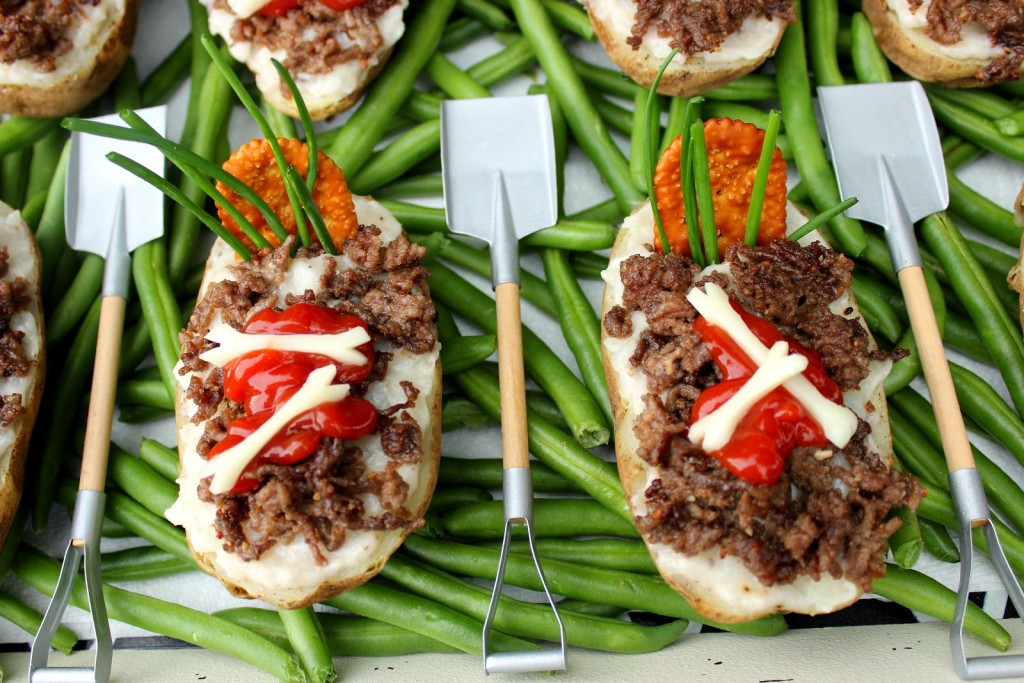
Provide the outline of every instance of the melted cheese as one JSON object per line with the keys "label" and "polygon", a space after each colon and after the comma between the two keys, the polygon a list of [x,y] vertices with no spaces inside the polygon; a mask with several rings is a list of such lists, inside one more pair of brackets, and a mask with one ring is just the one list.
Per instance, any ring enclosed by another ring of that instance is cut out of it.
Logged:
{"label": "melted cheese", "polygon": [[349,393],[349,384],[332,385],[336,372],[333,364],[316,369],[310,373],[301,388],[285,402],[278,406],[271,418],[238,444],[221,452],[215,457],[208,460],[201,473],[202,477],[213,476],[209,490],[215,494],[226,493],[232,489],[244,470],[268,443],[293,420],[302,414],[323,404],[337,402],[347,397]]}
{"label": "melted cheese", "polygon": [[[710,282],[705,285],[705,292],[693,287],[686,295],[691,304],[712,324],[725,330],[747,355],[757,364],[763,366],[768,360],[769,351],[746,325],[730,304],[727,293],[715,283]],[[785,381],[783,386],[800,402],[810,415],[822,428],[828,440],[841,448],[847,444],[857,428],[857,417],[851,410],[826,399],[802,374]]]}
{"label": "melted cheese", "polygon": [[261,9],[265,5],[269,4],[270,0],[227,0],[227,3],[233,12],[240,18],[247,18],[251,16]]}
{"label": "melted cheese", "polygon": [[803,372],[808,364],[806,357],[798,354],[789,354],[789,344],[785,342],[776,342],[769,351],[765,363],[761,365],[736,393],[714,411],[696,422],[690,427],[688,436],[691,441],[699,445],[706,451],[715,451],[721,449],[728,443],[740,422],[755,404],[785,382]]}
{"label": "melted cheese", "polygon": [[331,334],[251,334],[240,332],[225,323],[213,327],[206,336],[207,340],[220,345],[199,355],[201,360],[223,367],[232,360],[248,353],[261,350],[274,350],[300,352],[327,356],[341,363],[349,365],[365,365],[368,359],[356,348],[372,340],[366,330],[361,327],[356,327],[341,333]]}

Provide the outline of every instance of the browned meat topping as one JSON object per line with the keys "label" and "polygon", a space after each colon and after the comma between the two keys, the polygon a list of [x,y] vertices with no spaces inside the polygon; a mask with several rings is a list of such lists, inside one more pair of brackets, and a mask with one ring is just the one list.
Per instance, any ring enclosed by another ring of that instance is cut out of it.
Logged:
{"label": "browned meat topping", "polygon": [[0,0],[0,61],[8,64],[21,59],[31,59],[38,71],[49,72],[55,70],[57,58],[72,49],[72,41],[67,37],[68,29],[82,18],[81,5],[95,6],[100,0]]}
{"label": "browned meat topping", "polygon": [[[318,564],[327,561],[323,553],[338,549],[344,541],[346,529],[412,529],[421,524],[404,509],[407,487],[396,470],[401,464],[418,462],[423,453],[422,431],[406,412],[419,399],[419,390],[409,382],[401,382],[407,400],[393,406],[378,407],[378,435],[389,462],[384,472],[365,472],[359,449],[340,439],[324,439],[312,456],[289,466],[265,464],[256,472],[262,482],[252,493],[211,495],[206,479],[199,488],[200,499],[218,505],[216,527],[226,550],[252,561],[277,542],[285,543],[300,537],[306,540]],[[235,280],[212,283],[196,307],[187,328],[181,333],[183,372],[204,372],[209,366],[197,356],[210,346],[204,338],[218,311],[223,320],[239,329],[254,312],[270,306],[287,306],[302,301],[332,307],[342,312],[359,315],[368,323],[372,339],[421,354],[433,349],[436,341],[435,311],[425,284],[429,272],[419,263],[425,251],[403,236],[384,246],[376,226],[363,226],[342,245],[342,251],[357,267],[340,273],[334,260],[328,258],[319,296],[310,291],[280,301],[269,293],[282,279],[290,261],[291,240],[275,250],[264,250],[250,262],[233,265]],[[223,371],[214,368],[204,380],[193,374],[186,396],[199,406],[193,423],[206,422],[197,450],[203,458],[224,437],[228,423],[243,414],[242,406],[223,398]],[[354,395],[364,395],[369,385],[383,378],[393,354],[377,350],[373,371],[360,385],[351,387]],[[366,494],[375,494],[386,512],[368,516],[361,498]],[[318,257],[323,253],[318,249],[300,249],[296,258]]]}
{"label": "browned meat topping", "polygon": [[[1002,46],[1005,50],[989,64],[980,69],[975,77],[984,82],[997,82],[1019,78],[1021,65],[1024,61],[1024,3],[1019,0],[932,0],[927,10],[927,35],[942,45],[952,45],[960,41],[963,26],[970,22],[976,22],[983,28],[994,46]],[[910,8],[915,11],[922,7],[923,0],[908,0]]]}
{"label": "browned meat topping", "polygon": [[[273,51],[284,50],[287,56],[283,64],[292,73],[322,74],[331,71],[335,65],[354,60],[368,60],[382,47],[383,40],[376,22],[381,15],[399,0],[370,0],[341,12],[329,8],[317,0],[303,0],[300,4],[280,17],[269,17],[258,13],[248,18],[235,20],[230,37],[235,41],[248,41]],[[230,11],[226,0],[215,0],[213,8]]]}
{"label": "browned meat topping", "polygon": [[0,396],[0,426],[7,427],[24,413],[23,398],[19,392]]}
{"label": "browned meat topping", "polygon": [[[26,376],[35,364],[27,357],[23,345],[24,332],[11,328],[11,320],[14,315],[23,310],[31,303],[31,297],[27,282],[21,277],[0,281],[0,377]],[[0,269],[3,273],[0,277],[7,276],[9,254],[6,245],[0,249]]]}
{"label": "browned meat topping", "polygon": [[[832,313],[827,306],[849,287],[852,264],[844,257],[817,244],[805,248],[789,240],[777,240],[764,247],[733,246],[726,252],[733,278],[732,284],[721,274],[695,282],[699,269],[687,259],[669,255],[632,256],[622,262],[620,272],[624,284],[623,305],[612,309],[603,321],[609,336],[630,337],[633,326],[624,324],[635,310],[642,312],[647,322],[630,362],[645,374],[649,391],[633,430],[639,440],[638,455],[660,472],[646,492],[648,515],[636,519],[638,527],[651,541],[669,544],[689,556],[716,546],[740,559],[765,585],[790,582],[800,575],[843,577],[869,590],[872,578],[882,574],[886,540],[900,524],[885,518],[894,507],[915,507],[924,493],[914,478],[891,470],[864,447],[868,426],[862,421],[855,436],[842,451],[803,448],[791,453],[779,482],[769,486],[754,485],[736,477],[685,437],[692,404],[703,390],[722,379],[701,338],[691,329],[697,313],[683,296],[690,286],[713,279],[749,310],[771,321],[786,335],[821,354],[827,370],[844,390],[855,388],[866,375],[869,360],[901,357],[901,353],[868,352],[866,335],[858,323]],[[834,483],[837,479],[849,489],[845,497]]]}
{"label": "browned meat topping", "polygon": [[673,48],[678,47],[684,55],[717,51],[727,37],[739,30],[747,17],[764,17],[769,20],[779,18],[788,23],[794,22],[796,18],[792,3],[784,0],[662,0],[638,0],[635,20],[628,43],[635,50],[639,49],[645,35],[652,26],[660,36],[668,39]]}

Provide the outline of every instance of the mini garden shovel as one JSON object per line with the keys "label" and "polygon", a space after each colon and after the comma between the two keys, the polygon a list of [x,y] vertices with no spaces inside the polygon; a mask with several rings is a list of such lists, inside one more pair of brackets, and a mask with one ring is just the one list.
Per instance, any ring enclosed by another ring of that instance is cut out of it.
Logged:
{"label": "mini garden shovel", "polygon": [[[141,143],[114,140],[73,133],[65,197],[66,240],[73,249],[100,255],[105,259],[101,309],[79,489],[72,521],[71,536],[55,591],[32,645],[30,664],[30,683],[54,681],[76,683],[109,681],[111,668],[112,646],[100,575],[100,532],[105,501],[104,489],[126,299],[131,268],[130,252],[141,244],[163,236],[163,198],[161,192],[105,160],[105,155],[114,150],[139,162],[161,176],[165,165],[160,151]],[[97,642],[94,668],[47,668],[49,650],[73,590],[79,566],[84,563],[86,589]],[[167,113],[163,106],[137,112],[162,135]],[[122,125],[119,116],[110,115],[93,120]]]}
{"label": "mini garden shovel", "polygon": [[[503,463],[504,535],[497,574],[483,633],[484,668],[486,673],[566,670],[566,644],[564,627],[547,585],[537,556],[532,527],[532,484],[529,467],[520,311],[518,239],[556,223],[558,209],[552,125],[547,97],[533,96],[444,101],[441,112],[443,181],[448,224],[453,232],[479,238],[491,246],[492,283],[496,293]],[[489,634],[501,592],[513,526],[524,526],[537,574],[560,627],[561,649],[490,654]]]}
{"label": "mini garden shovel", "polygon": [[946,208],[948,201],[946,174],[936,125],[922,86],[917,81],[848,86],[822,87],[818,90],[829,145],[843,197],[858,196],[859,202],[846,213],[884,227],[893,263],[903,292],[942,439],[960,532],[961,571],[959,588],[951,634],[951,644],[955,670],[964,679],[1024,676],[1024,655],[966,658],[963,635],[972,564],[972,529],[982,528],[991,561],[1018,612],[1024,616],[1024,594],[1006,559],[997,536],[969,442],[924,279],[913,226],[915,221]]}

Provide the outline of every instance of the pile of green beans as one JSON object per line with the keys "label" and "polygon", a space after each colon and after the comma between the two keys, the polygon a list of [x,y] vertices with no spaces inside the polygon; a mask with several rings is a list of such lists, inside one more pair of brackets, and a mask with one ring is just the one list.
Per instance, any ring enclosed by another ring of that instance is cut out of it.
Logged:
{"label": "pile of green beans", "polygon": [[[536,79],[529,92],[545,92],[551,100],[560,198],[573,187],[564,176],[567,157],[601,180],[607,199],[569,216],[523,240],[522,297],[545,317],[546,328],[523,329],[527,372],[539,388],[528,395],[532,471],[537,548],[574,646],[626,653],[650,652],[675,642],[691,620],[751,635],[777,635],[787,627],[780,615],[729,626],[706,621],[661,579],[635,528],[613,463],[588,450],[610,442],[614,418],[601,359],[601,323],[583,279],[600,279],[619,222],[646,199],[648,157],[680,133],[688,100],[657,95],[648,117],[648,92],[616,72],[576,57],[575,42],[595,39],[584,9],[558,0],[426,0],[411,7],[405,37],[350,119],[318,135],[319,146],[342,167],[354,192],[375,194],[427,251],[445,370],[444,432],[492,427],[500,418],[498,382],[491,359],[496,343],[495,300],[459,273],[490,277],[489,253],[450,234],[443,209],[416,203],[441,199],[439,109],[444,98],[488,97],[512,77]],[[136,451],[111,445],[104,535],[133,539],[132,547],[102,555],[110,617],[228,654],[283,680],[332,680],[336,657],[440,652],[481,654],[480,634],[490,592],[473,582],[494,578],[502,519],[500,459],[444,457],[426,523],[384,567],[382,576],[313,608],[279,612],[241,608],[211,616],[132,592],[132,583],[196,571],[183,531],[163,518],[176,497],[177,453],[167,445],[145,438]],[[864,15],[835,0],[802,0],[799,22],[788,29],[773,63],[774,76],[756,72],[705,94],[700,117],[727,116],[768,128],[770,104],[780,102],[784,121],[776,143],[802,178],[790,196],[828,224],[821,232],[857,264],[852,286],[868,326],[884,346],[910,349],[887,380],[897,464],[920,478],[930,492],[916,512],[896,511],[904,526],[889,540],[894,562],[873,592],[923,613],[950,620],[954,594],[913,568],[924,551],[942,561],[957,562],[956,524],[935,424],[926,399],[910,387],[922,368],[886,244],[875,230],[831,210],[840,196],[814,117],[813,86],[894,80]],[[969,93],[930,86],[927,92],[942,130],[952,215],[970,225],[968,235],[945,213],[929,217],[918,226],[930,292],[946,345],[1001,373],[1010,401],[973,369],[952,365],[958,398],[971,428],[982,431],[1024,466],[1024,348],[1014,295],[1003,284],[1022,236],[1009,208],[990,201],[956,174],[980,154],[1024,161],[1024,118],[1013,86]],[[204,275],[196,254],[205,250],[199,225],[218,226],[196,214],[214,203],[191,169],[202,162],[214,171],[226,156],[239,67],[224,73],[203,47],[206,12],[200,0],[187,0],[191,30],[141,83],[131,63],[112,87],[112,100],[131,108],[162,103],[189,77],[189,104],[177,144],[165,148],[184,173],[172,169],[164,185],[174,197],[166,238],[136,249],[117,397],[122,422],[168,418],[175,401],[179,333]],[[0,198],[21,209],[40,243],[50,377],[19,519],[42,531],[54,503],[74,503],[76,463],[96,344],[102,260],[73,252],[64,242],[64,184],[68,166],[67,132],[54,120],[12,117],[0,124]],[[1001,541],[1015,571],[1024,577],[1024,494],[1017,476],[975,448]],[[559,637],[549,608],[502,597],[493,643],[497,650],[526,651]],[[21,539],[19,521],[0,552],[0,576],[8,569],[44,595],[52,591],[58,567]],[[967,630],[998,650],[1006,649],[1010,638],[999,624],[971,605]],[[523,541],[514,540],[505,581],[529,589],[539,588]],[[27,630],[37,627],[39,614],[0,590],[0,616]],[[264,107],[268,129],[283,135],[305,134],[303,124]],[[670,621],[642,627],[618,618],[626,610],[649,611]],[[488,57],[464,67],[459,49],[476,41],[490,45]],[[557,328],[572,356],[562,360],[552,349]],[[54,645],[69,651],[77,636],[62,629]],[[483,334],[460,334],[462,321]],[[72,602],[85,604],[80,584]],[[296,190],[301,210],[309,202]]]}

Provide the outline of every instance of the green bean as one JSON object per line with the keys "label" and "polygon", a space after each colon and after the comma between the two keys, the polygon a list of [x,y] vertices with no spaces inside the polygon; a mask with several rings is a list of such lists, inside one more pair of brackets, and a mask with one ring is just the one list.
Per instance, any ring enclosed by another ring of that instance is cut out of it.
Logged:
{"label": "green bean", "polygon": [[375,199],[399,199],[421,197],[441,197],[443,193],[443,184],[441,176],[435,175],[423,175],[421,176],[407,176],[391,182],[378,188],[374,194]]}
{"label": "green bean", "polygon": [[601,354],[601,322],[573,274],[566,251],[545,248],[541,253],[548,284],[556,305],[563,336],[574,356],[582,378],[610,424],[614,423]]}
{"label": "green bean", "polygon": [[746,74],[726,84],[704,92],[701,96],[708,99],[738,101],[773,101],[779,99],[779,95],[776,83],[771,76],[760,74]]}
{"label": "green bean", "polygon": [[161,408],[168,410],[174,410],[174,403],[168,396],[164,385],[161,380],[132,380],[119,383],[117,391],[119,404],[138,405]]}
{"label": "green bean", "polygon": [[485,426],[493,421],[477,406],[465,398],[457,397],[449,399],[447,396],[442,406],[442,431],[446,432],[467,427],[473,428]]}
{"label": "green bean", "polygon": [[167,447],[155,440],[144,437],[141,441],[139,458],[168,481],[174,481],[178,475],[178,455],[176,450]]}
{"label": "green bean", "polygon": [[[631,520],[632,516],[623,497],[615,466],[593,455],[570,436],[541,419],[538,415],[528,408],[528,433],[531,453],[625,519]],[[482,368],[473,368],[457,375],[455,380],[470,399],[482,407],[496,421],[500,411],[497,378]]]}
{"label": "green bean", "polygon": [[855,74],[860,83],[871,83],[892,82],[892,76],[888,61],[878,46],[870,23],[862,12],[856,12],[852,15],[851,28],[851,55]]}
{"label": "green bean", "polygon": [[921,224],[921,234],[925,242],[939,259],[950,278],[953,288],[974,322],[985,345],[999,369],[1008,388],[1018,413],[1024,413],[1024,341],[1021,337],[1018,322],[1011,320],[1009,315],[1001,305],[991,285],[957,229],[944,213],[927,217]]}
{"label": "green bean", "polygon": [[[469,459],[442,457],[437,477],[439,486],[469,486],[485,489],[500,489],[502,484],[502,462],[500,458],[478,458]],[[532,461],[530,467],[533,490],[537,492],[579,492],[579,488],[569,480],[556,472],[543,462]]]}
{"label": "green bean", "polygon": [[[571,645],[612,652],[637,653],[656,651],[677,640],[688,624],[682,620],[651,628],[609,618],[588,616],[575,613],[565,613],[560,616],[564,624],[566,641]],[[490,590],[462,581],[448,573],[395,554],[381,571],[384,577],[419,595],[436,600],[449,607],[476,619],[486,618],[490,599]],[[548,605],[525,602],[502,596],[493,623],[494,628],[511,635],[556,642],[560,640],[560,631],[553,612]]]}
{"label": "green bean", "polygon": [[610,248],[614,242],[616,231],[615,227],[610,224],[598,221],[586,220],[577,220],[562,218],[554,226],[540,230],[529,235],[521,240],[521,246],[548,247],[573,251],[591,251]]}
{"label": "green bean", "polygon": [[533,95],[543,94],[546,98],[549,106],[554,146],[556,180],[558,209],[560,214],[564,213],[565,177],[565,164],[568,153],[568,125],[558,100],[549,94],[549,90],[545,85],[533,84],[528,89],[528,94]]}
{"label": "green bean", "polygon": [[[592,220],[615,224],[621,223],[622,215],[614,198],[611,198],[592,206],[569,215],[565,218],[572,220]],[[582,257],[586,254],[578,254],[573,257]]]}
{"label": "green bean", "polygon": [[167,509],[174,504],[178,496],[178,488],[174,483],[165,479],[155,470],[139,458],[128,453],[112,442],[109,455],[108,477],[121,489],[151,512],[162,517]]}
{"label": "green bean", "polygon": [[[491,277],[491,269],[489,251],[485,249],[476,249],[456,240],[443,240],[438,252],[441,257],[488,279]],[[521,296],[542,311],[553,316],[557,313],[552,294],[543,280],[525,269],[520,268]]]}
{"label": "green bean", "polygon": [[153,348],[168,396],[173,401],[177,384],[174,367],[177,362],[180,347],[178,341],[181,319],[180,311],[168,313],[168,306],[176,307],[176,303],[171,296],[169,302],[162,292],[170,292],[168,265],[163,257],[163,243],[159,239],[147,243],[137,248],[132,259],[132,273],[145,321],[150,332]]}
{"label": "green bean", "polygon": [[[604,122],[622,133],[630,135],[632,131],[632,125],[633,115],[629,110],[614,103],[596,92],[589,91],[591,100],[598,114]],[[621,210],[616,199],[616,211],[621,215]]]}
{"label": "green bean", "polygon": [[298,137],[296,122],[292,117],[278,110],[271,104],[267,101],[265,97],[261,96],[260,101],[260,107],[261,111],[271,128],[275,137],[282,137],[291,139]]}
{"label": "green bean", "polygon": [[[585,448],[608,442],[609,434],[602,413],[585,386],[536,334],[524,325],[523,336],[524,361],[527,373],[552,397],[572,427],[574,436]],[[491,334],[497,334],[494,300],[468,283],[452,271],[435,260],[430,265],[432,295]]]}
{"label": "green bean", "polygon": [[1024,424],[1017,415],[1004,401],[994,389],[990,383],[964,367],[951,362],[949,364],[957,395],[963,412],[1008,450],[1018,461],[1024,464]]}
{"label": "green bean", "polygon": [[192,43],[192,34],[188,33],[177,45],[155,68],[140,85],[140,100],[143,107],[154,106],[165,102],[184,80],[190,69],[193,48]]}
{"label": "green bean", "polygon": [[557,603],[560,613],[573,612],[593,616],[599,616],[615,618],[623,614],[626,610],[620,607],[612,605],[602,605],[586,601],[566,598]]}
{"label": "green bean", "polygon": [[[399,591],[374,582],[369,582],[323,602],[328,605],[360,616],[371,617],[431,638],[451,646],[461,651],[480,656],[482,652],[480,638],[483,626],[481,622],[434,601]],[[491,643],[496,650],[515,651],[538,649],[535,644],[495,631],[491,633]]]}
{"label": "green bean", "polygon": [[967,221],[974,228],[1012,247],[1019,247],[1024,229],[1016,224],[1012,213],[974,190],[961,181],[952,169],[946,169],[950,195],[949,211]]}
{"label": "green bean", "polygon": [[869,287],[864,287],[859,276],[853,280],[852,290],[857,300],[860,310],[872,331],[880,334],[891,342],[896,343],[901,336],[902,326],[895,312],[888,302],[874,290]]}
{"label": "green bean", "polygon": [[[144,319],[141,319],[124,331],[118,371],[119,377],[123,377],[131,372],[152,353],[152,344],[148,329]],[[160,370],[154,366],[153,369],[158,372]]]}
{"label": "green bean", "polygon": [[460,13],[478,20],[493,30],[498,31],[506,29],[512,25],[512,21],[500,7],[486,0],[458,0],[456,8]]}
{"label": "green bean", "polygon": [[337,679],[331,653],[317,615],[311,606],[292,610],[280,610],[278,613],[292,650],[296,653],[310,681],[314,683],[329,683]]}
{"label": "green bean", "polygon": [[114,97],[114,108],[118,111],[127,108],[135,109],[141,107],[140,92],[140,86],[137,67],[133,57],[129,56],[113,83]]}
{"label": "green bean", "polygon": [[[195,564],[186,541],[184,531],[175,526],[159,515],[149,510],[141,503],[119,491],[107,491],[105,514],[107,518],[187,564]],[[77,487],[76,482],[69,482],[62,483],[62,489],[73,496]]]}
{"label": "green bean", "polygon": [[490,34],[490,29],[480,21],[467,17],[463,17],[449,22],[445,28],[438,44],[438,51],[446,53],[458,49],[482,36]]}
{"label": "green bean", "polygon": [[839,67],[836,41],[839,21],[839,5],[833,0],[808,0],[804,5],[808,33],[813,39],[809,42],[810,60],[818,86],[837,86],[847,84]]}
{"label": "green bean", "polygon": [[984,363],[993,364],[991,356],[983,343],[973,323],[954,313],[950,313],[947,318],[946,331],[944,341],[948,346],[973,359]]}
{"label": "green bean", "polygon": [[[645,545],[639,541],[611,538],[582,540],[554,538],[537,538],[536,548],[539,556],[585,565],[634,573],[657,575],[658,571]],[[529,554],[529,549],[524,541],[513,540],[510,546],[511,553]]]}
{"label": "green bean", "polygon": [[[928,401],[912,390],[905,390],[890,397],[890,402],[902,419],[904,431],[917,430],[918,434],[913,437],[916,443],[921,437],[925,439],[932,448],[917,448],[919,455],[934,460],[925,478],[933,480],[944,475],[945,463],[941,452],[942,446],[939,429]],[[1024,499],[1024,492],[1019,485],[994,462],[972,445],[972,450],[977,468],[982,478],[985,491],[990,503],[1001,512],[1006,521],[1019,530],[1024,530],[1024,514],[1019,503]]]}
{"label": "green bean", "polygon": [[[873,581],[872,592],[915,611],[930,615],[947,622],[952,622],[956,593],[930,577],[922,573],[888,564],[885,577]],[[965,629],[995,648],[1005,652],[1010,642],[1010,635],[1002,626],[975,604],[968,601]]]}
{"label": "green bean", "polygon": [[94,254],[86,254],[73,281],[56,307],[47,317],[46,334],[46,344],[52,347],[75,330],[88,310],[90,304],[99,294],[103,280],[104,258]]}
{"label": "green bean", "polygon": [[[5,590],[0,590],[0,618],[5,619],[26,632],[33,635],[37,633],[42,622],[42,615]],[[78,642],[78,636],[68,628],[59,624],[57,630],[52,639],[51,646],[66,655],[70,655],[73,649]]]}
{"label": "green bean", "polygon": [[54,127],[50,132],[33,145],[27,178],[27,182],[24,191],[24,197],[29,200],[41,194],[45,196],[56,171],[64,144],[65,138],[62,130],[58,127]]}
{"label": "green bean", "polygon": [[[743,623],[720,625],[701,616],[678,594],[659,577],[589,567],[585,569],[573,563],[549,559],[544,562],[544,572],[550,590],[562,596],[621,606],[630,609],[640,609],[667,616],[710,624],[722,629],[750,635],[775,635],[785,630],[785,621],[778,615]],[[404,552],[443,570],[478,578],[493,578],[500,552],[446,541],[440,541],[410,536],[405,543]],[[531,558],[511,553],[507,558],[504,580],[507,584],[541,591],[539,579]]]}
{"label": "green bean", "polygon": [[992,121],[979,114],[959,105],[957,100],[938,95],[934,92],[929,92],[928,96],[937,121],[961,137],[981,147],[1018,161],[1024,161],[1024,140],[1014,137],[1009,137],[1001,134]]}
{"label": "green bean", "polygon": [[70,143],[65,143],[52,180],[49,186],[46,202],[35,236],[41,255],[41,274],[40,285],[44,294],[48,294],[61,254],[67,249],[64,224],[64,193],[70,147]]}
{"label": "green bean", "polygon": [[504,81],[510,77],[521,73],[536,62],[536,58],[525,37],[517,35],[515,39],[509,42],[504,49],[472,65],[466,70],[467,74],[483,87],[489,88]]}
{"label": "green bean", "polygon": [[977,146],[968,142],[962,141],[954,136],[947,136],[959,141],[959,144],[947,151],[944,150],[944,158],[947,168],[952,169],[956,169],[979,156],[983,151]]}
{"label": "green bean", "polygon": [[178,574],[198,569],[193,562],[187,563],[156,546],[146,545],[110,552],[103,553],[101,560],[101,573],[104,580],[109,582],[146,580]]}
{"label": "green bean", "polygon": [[32,510],[33,526],[38,531],[45,527],[61,469],[60,465],[79,398],[87,394],[96,347],[100,309],[100,302],[97,298],[91,306],[64,358],[63,367],[57,375],[61,380],[52,391],[44,393],[43,414],[48,416],[48,428],[44,433],[44,438],[36,472],[37,481]]}
{"label": "green bean", "polygon": [[[826,157],[814,115],[805,49],[803,24],[799,21],[787,27],[776,55],[776,76],[781,106],[788,136],[793,146],[795,163],[817,209],[823,211],[838,204],[841,200],[834,174]],[[852,256],[859,256],[866,247],[862,225],[840,213],[830,221],[832,232],[844,252]]]}
{"label": "green bean", "polygon": [[628,213],[643,200],[643,194],[631,182],[628,163],[610,136],[588,97],[581,78],[539,0],[510,0],[517,20],[547,76],[547,81],[565,114],[576,141],[592,161],[616,197],[623,212]]}
{"label": "green bean", "polygon": [[[575,499],[541,498],[533,502],[533,529],[536,536],[543,538],[561,538],[578,535],[591,536],[611,536],[633,538],[640,537],[633,524],[593,500]],[[453,536],[476,539],[500,539],[504,530],[503,518],[504,512],[502,500],[469,504],[443,514],[441,521],[446,531]]]}
{"label": "green bean", "polygon": [[27,147],[11,152],[0,158],[0,200],[13,207],[21,207],[24,201],[28,176],[27,169],[31,159],[32,147]]}
{"label": "green bean", "polygon": [[425,72],[448,96],[455,99],[485,98],[491,96],[487,89],[443,55],[438,53],[433,55],[426,65]]}
{"label": "green bean", "polygon": [[994,121],[996,128],[1002,135],[1016,137],[1024,135],[1024,113],[1020,109],[999,118]]}
{"label": "green bean", "polygon": [[430,512],[439,513],[468,504],[490,501],[494,499],[490,492],[479,488],[469,487],[446,487],[436,489],[430,501]]}
{"label": "green bean", "polygon": [[167,419],[173,417],[173,412],[166,409],[148,406],[134,405],[126,405],[119,408],[118,419],[125,424],[138,424],[158,421]]}
{"label": "green bean", "polygon": [[608,267],[608,259],[602,255],[589,252],[577,252],[570,255],[569,260],[574,273],[577,278],[596,279],[601,279],[601,273]]}
{"label": "green bean", "polygon": [[[547,12],[553,24],[564,30],[574,33],[585,40],[593,42],[596,38],[596,32],[585,10],[576,5],[570,4],[556,0],[541,0],[541,4]],[[495,0],[495,3],[507,8],[511,7],[510,0]]]}
{"label": "green bean", "polygon": [[196,127],[202,118],[200,114],[201,108],[206,104],[201,95],[205,75],[208,71],[211,61],[210,56],[197,38],[208,32],[208,25],[207,12],[201,0],[188,0],[192,40],[191,45],[190,83],[188,105],[181,135],[179,142],[182,146],[191,148],[196,132]]}
{"label": "green bean", "polygon": [[30,147],[52,131],[59,121],[53,118],[34,118],[19,116],[11,116],[0,124],[0,157]]}
{"label": "green bean", "polygon": [[[261,669],[281,680],[303,681],[304,677],[298,664],[289,654],[269,641],[252,632],[225,621],[174,603],[104,585],[103,596],[109,618],[232,656],[246,663]],[[59,571],[58,563],[32,548],[24,547],[15,560],[14,570],[20,578],[42,593],[51,594],[56,584]],[[82,609],[88,609],[84,581],[77,578],[70,603]]]}
{"label": "green bean", "polygon": [[933,84],[926,84],[925,87],[928,92],[948,100],[955,100],[958,105],[989,120],[995,120],[1016,113],[1019,109],[992,90],[972,89],[952,89]]}
{"label": "green bean", "polygon": [[33,232],[37,229],[43,212],[45,207],[47,191],[44,191],[30,197],[21,210],[21,214],[26,223]]}
{"label": "green bean", "polygon": [[1010,270],[1016,263],[1016,256],[1012,256],[996,248],[974,240],[964,239],[973,255],[987,272],[1001,278],[1005,278]]}
{"label": "green bean", "polygon": [[960,561],[960,553],[945,526],[931,520],[918,517],[923,544],[926,550],[937,560],[947,563],[956,563]]}
{"label": "green bean", "polygon": [[915,513],[904,506],[895,510],[893,514],[901,520],[902,524],[888,539],[887,543],[897,566],[908,569],[916,565],[919,559],[923,545],[922,533],[918,519]]}
{"label": "green bean", "polygon": [[[386,657],[428,652],[452,653],[458,650],[433,639],[375,619],[342,615],[328,612],[319,612],[317,616],[324,631],[331,653],[336,656],[365,656]],[[243,607],[214,612],[215,616],[257,633],[283,647],[288,647],[288,640],[278,612],[274,610]]]}
{"label": "green bean", "polygon": [[444,374],[454,374],[471,367],[485,360],[495,353],[497,346],[497,337],[493,334],[464,336],[446,343],[441,351],[441,363]]}
{"label": "green bean", "polygon": [[[57,490],[55,497],[56,503],[64,507],[70,517],[76,505],[77,489],[76,482],[67,480],[61,482]],[[101,536],[104,538],[130,538],[135,535],[128,529],[109,518],[103,517],[101,524]]]}
{"label": "green bean", "polygon": [[415,82],[426,63],[435,52],[448,18],[457,0],[426,0],[405,30],[406,39],[401,41],[387,66],[368,89],[360,106],[335,138],[327,152],[343,170],[347,177],[354,177],[370,157],[375,146],[381,139],[389,121],[399,110],[413,88]]}

